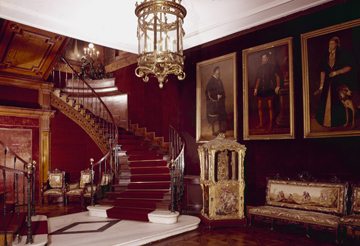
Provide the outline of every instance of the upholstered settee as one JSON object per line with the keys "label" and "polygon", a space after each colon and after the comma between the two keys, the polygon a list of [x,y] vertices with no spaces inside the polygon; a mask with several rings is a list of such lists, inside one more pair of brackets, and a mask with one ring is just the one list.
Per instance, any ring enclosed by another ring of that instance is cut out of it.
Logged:
{"label": "upholstered settee", "polygon": [[354,239],[355,235],[355,231],[360,229],[360,186],[359,184],[355,184],[351,186],[351,209],[349,215],[343,216],[340,220],[340,225],[344,230],[344,235],[346,235],[346,232],[347,228],[353,229],[352,230],[352,236]]}
{"label": "upholstered settee", "polygon": [[255,207],[249,209],[249,226],[253,222],[255,217],[271,219],[271,229],[273,229],[276,221],[280,221],[291,224],[303,224],[306,228],[307,236],[309,236],[309,227],[317,227],[322,229],[327,228],[335,231],[335,237],[337,242],[340,232],[340,220],[342,216],[346,215],[346,208],[348,183],[333,183],[310,181],[284,180],[268,179],[266,191],[266,205]]}

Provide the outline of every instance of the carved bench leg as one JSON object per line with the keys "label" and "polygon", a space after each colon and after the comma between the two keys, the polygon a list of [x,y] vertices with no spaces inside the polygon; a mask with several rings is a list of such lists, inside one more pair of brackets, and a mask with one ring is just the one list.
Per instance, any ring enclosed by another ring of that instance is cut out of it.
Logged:
{"label": "carved bench leg", "polygon": [[305,224],[306,232],[306,237],[310,238],[311,228],[312,227],[308,225],[310,224]]}
{"label": "carved bench leg", "polygon": [[254,219],[254,215],[249,214],[248,226],[249,228],[252,224]]}
{"label": "carved bench leg", "polygon": [[[335,234],[335,243],[338,244],[340,244],[338,243],[343,241],[341,239],[342,238],[341,233],[342,235],[342,231],[343,231],[341,227],[336,227],[338,228],[334,228]],[[340,241],[339,240],[339,236],[340,234]]]}
{"label": "carved bench leg", "polygon": [[340,237],[340,241],[341,239],[340,243],[343,244],[345,241],[347,237],[347,227],[345,226],[341,226],[340,224],[338,231],[339,229]]}
{"label": "carved bench leg", "polygon": [[272,218],[271,219],[271,231],[273,231],[276,225],[276,219]]}

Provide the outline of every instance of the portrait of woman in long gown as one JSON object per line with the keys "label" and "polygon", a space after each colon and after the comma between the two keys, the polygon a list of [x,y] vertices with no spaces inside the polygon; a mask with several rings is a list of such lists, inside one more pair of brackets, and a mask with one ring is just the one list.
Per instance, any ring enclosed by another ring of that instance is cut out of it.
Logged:
{"label": "portrait of woman in long gown", "polygon": [[304,126],[304,138],[318,137],[349,136],[360,135],[360,75],[359,71],[360,57],[360,18],[359,20],[351,21],[302,34],[301,39],[302,52],[303,92]]}

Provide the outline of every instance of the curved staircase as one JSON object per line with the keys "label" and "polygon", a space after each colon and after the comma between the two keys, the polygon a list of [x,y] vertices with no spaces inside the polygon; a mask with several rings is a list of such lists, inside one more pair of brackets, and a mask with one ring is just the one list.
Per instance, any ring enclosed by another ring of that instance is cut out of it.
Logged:
{"label": "curved staircase", "polygon": [[108,198],[100,201],[100,205],[110,205],[114,207],[106,211],[109,218],[127,219],[145,221],[149,221],[148,214],[156,210],[161,210],[170,211],[171,199],[171,179],[169,166],[170,160],[169,156],[165,155],[163,149],[140,136],[137,136],[129,132],[123,130],[119,132],[119,165],[118,184],[113,185],[113,191],[107,193]]}
{"label": "curved staircase", "polygon": [[[107,217],[112,218],[143,221],[149,221],[148,214],[155,210],[170,211],[171,199],[171,178],[169,164],[171,158],[167,155],[168,149],[166,144],[155,144],[144,136],[139,136],[122,128],[118,128],[118,146],[117,148],[118,168],[112,167],[116,175],[116,183],[112,185],[112,191],[107,193],[107,198],[99,201],[101,205],[111,206],[112,208],[107,210]],[[60,89],[56,89],[52,92],[51,99],[51,104],[81,126],[92,138],[105,154],[109,147],[109,142],[105,140],[106,133],[102,130],[95,117],[90,110],[86,109],[79,103],[72,99],[70,95],[66,93],[62,93]]]}
{"label": "curved staircase", "polygon": [[[101,206],[112,206],[107,211],[107,217],[121,219],[127,219],[145,221],[149,221],[148,214],[155,212],[175,212],[175,196],[177,201],[181,199],[183,187],[183,177],[184,163],[183,158],[184,144],[183,140],[179,145],[171,142],[171,136],[168,144],[164,143],[163,138],[156,138],[153,133],[148,133],[143,128],[139,128],[135,125],[130,126],[132,131],[117,127],[111,112],[107,107],[97,92],[82,78],[75,80],[73,75],[69,80],[66,71],[65,82],[65,86],[60,86],[51,93],[51,104],[82,127],[97,144],[104,154],[111,152],[109,162],[115,159],[114,163],[108,163],[116,176],[115,183],[112,187],[112,191],[107,193],[107,198],[99,201]],[[94,166],[99,164],[107,158],[110,154],[106,154],[100,161],[94,164]],[[177,174],[176,178],[171,178],[172,168]],[[77,74],[70,64],[63,58],[61,59]],[[176,160],[170,160],[169,152]],[[178,158],[181,151],[182,158]]]}

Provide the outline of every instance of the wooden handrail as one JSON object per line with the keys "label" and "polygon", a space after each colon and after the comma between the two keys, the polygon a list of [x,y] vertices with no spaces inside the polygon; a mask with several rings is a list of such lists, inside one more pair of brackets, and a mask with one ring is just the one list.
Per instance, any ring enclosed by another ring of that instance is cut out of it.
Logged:
{"label": "wooden handrail", "polygon": [[[81,77],[79,77],[82,81],[88,88],[96,97],[99,101],[104,107],[108,114],[111,120],[114,125],[115,134],[114,135],[114,141],[106,154],[99,160],[95,162],[94,162],[92,166],[96,166],[103,162],[110,154],[115,148],[118,142],[118,128],[114,119],[111,113],[111,112],[106,105],[102,100],[91,86]],[[74,73],[79,74],[63,56],[61,58],[66,64]]]}
{"label": "wooden handrail", "polygon": [[184,170],[185,160],[184,156],[185,146],[185,142],[181,134],[173,127],[169,125],[169,143],[170,141],[169,151],[171,155],[171,164],[170,168],[171,174],[171,211],[174,212],[179,204],[181,199],[183,195],[184,185]]}
{"label": "wooden handrail", "polygon": [[[181,152],[183,152],[185,148],[185,143],[184,139],[179,131],[173,127],[174,126],[169,125],[170,130],[174,131],[180,139],[181,141],[181,146],[182,146],[180,150],[176,151],[175,146],[172,146],[172,148],[174,152],[175,153],[170,153],[174,159],[175,160],[180,157]],[[170,140],[171,142],[171,136],[169,136]],[[171,149],[170,151],[172,151]],[[175,155],[175,159],[174,157]]]}
{"label": "wooden handrail", "polygon": [[24,160],[20,157],[13,151],[4,143],[1,141],[0,140],[0,144],[8,151],[13,155],[20,161],[24,163],[28,163],[28,162]]}

